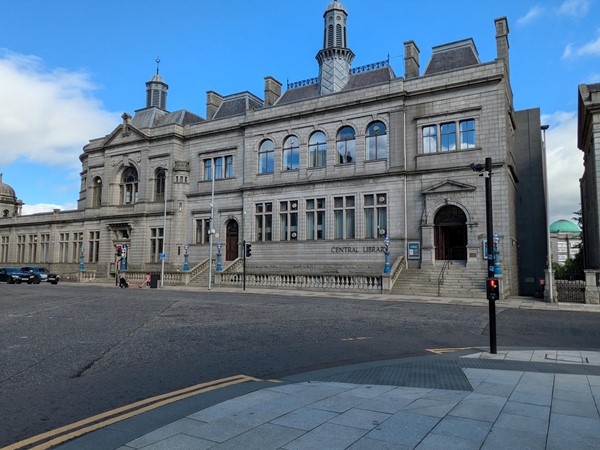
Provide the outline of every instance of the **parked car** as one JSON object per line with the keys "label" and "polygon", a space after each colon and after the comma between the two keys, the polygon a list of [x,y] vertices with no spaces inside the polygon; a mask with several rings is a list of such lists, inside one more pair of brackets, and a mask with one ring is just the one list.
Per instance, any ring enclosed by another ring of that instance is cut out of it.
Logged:
{"label": "parked car", "polygon": [[0,282],[6,282],[9,284],[19,284],[24,282],[28,284],[33,284],[35,281],[35,275],[31,273],[22,271],[21,269],[15,268],[0,268]]}
{"label": "parked car", "polygon": [[28,273],[33,274],[35,278],[35,283],[45,282],[49,282],[52,284],[56,284],[60,281],[60,276],[54,273],[50,272],[47,268],[43,267],[35,266],[26,266],[21,268],[22,271]]}

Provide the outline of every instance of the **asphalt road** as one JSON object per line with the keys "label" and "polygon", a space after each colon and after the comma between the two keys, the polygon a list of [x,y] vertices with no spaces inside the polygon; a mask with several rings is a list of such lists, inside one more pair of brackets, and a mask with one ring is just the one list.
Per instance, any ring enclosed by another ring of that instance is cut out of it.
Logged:
{"label": "asphalt road", "polygon": [[[138,400],[215,379],[240,374],[261,378],[273,378],[331,366],[425,354],[427,348],[470,347],[489,348],[488,308],[332,298],[325,295],[318,297],[259,295],[244,293],[143,289],[123,289],[65,283],[57,285],[0,285],[0,447],[23,439]],[[498,346],[552,348],[600,349],[600,314],[497,309]]]}

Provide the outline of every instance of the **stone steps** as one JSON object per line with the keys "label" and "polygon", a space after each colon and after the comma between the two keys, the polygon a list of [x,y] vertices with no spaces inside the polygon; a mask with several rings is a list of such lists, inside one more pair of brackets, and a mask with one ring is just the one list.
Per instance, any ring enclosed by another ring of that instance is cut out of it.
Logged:
{"label": "stone steps", "polygon": [[[445,273],[444,279],[439,288],[439,296],[448,297],[485,298],[486,294],[485,289],[485,272],[481,270],[467,269],[463,263],[454,263],[449,265]],[[438,278],[441,269],[437,267],[434,269],[404,269],[398,278],[392,290],[392,294],[413,295],[438,296]]]}

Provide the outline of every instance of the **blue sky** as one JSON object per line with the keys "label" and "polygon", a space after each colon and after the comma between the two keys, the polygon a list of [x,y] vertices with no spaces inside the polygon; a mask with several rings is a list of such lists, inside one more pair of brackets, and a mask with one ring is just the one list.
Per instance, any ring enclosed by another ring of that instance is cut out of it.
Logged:
{"label": "blue sky", "polygon": [[[54,208],[75,209],[79,190],[80,153],[88,140],[109,134],[121,121],[120,116],[145,106],[145,83],[156,72],[155,58],[160,57],[160,73],[169,85],[168,110],[186,109],[205,116],[206,91],[212,90],[225,95],[247,90],[262,98],[264,77],[270,75],[284,83],[317,76],[318,68],[315,56],[322,45],[323,16],[328,0],[306,0],[297,3],[268,0],[209,0],[149,0],[88,2],[79,0],[6,0],[0,16],[0,171],[25,205],[25,214]],[[576,139],[578,84],[600,82],[600,0],[441,1],[423,0],[419,2],[344,0],[349,15],[348,44],[355,54],[354,67],[388,59],[398,77],[403,75],[403,41],[414,40],[421,51],[421,72],[429,60],[432,46],[472,37],[483,62],[496,58],[494,18],[508,17],[512,85],[516,109],[541,108],[543,122],[550,125],[547,135],[551,221],[572,216],[579,207],[578,181],[583,171],[582,158]]]}

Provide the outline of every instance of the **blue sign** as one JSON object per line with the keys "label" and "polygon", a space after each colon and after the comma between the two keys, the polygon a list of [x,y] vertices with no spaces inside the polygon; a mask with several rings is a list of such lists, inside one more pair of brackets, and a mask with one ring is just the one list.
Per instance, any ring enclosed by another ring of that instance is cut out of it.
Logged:
{"label": "blue sign", "polygon": [[166,261],[166,254],[165,252],[161,252],[160,255],[160,259],[164,261],[165,259]]}

